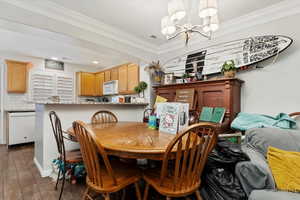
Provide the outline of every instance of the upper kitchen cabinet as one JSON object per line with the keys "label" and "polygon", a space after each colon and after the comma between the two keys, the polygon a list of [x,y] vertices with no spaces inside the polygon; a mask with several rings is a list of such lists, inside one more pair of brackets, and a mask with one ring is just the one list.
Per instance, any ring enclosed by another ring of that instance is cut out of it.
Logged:
{"label": "upper kitchen cabinet", "polygon": [[119,92],[121,94],[131,94],[135,93],[134,91],[134,87],[138,85],[139,81],[139,66],[136,64],[125,64],[127,65],[123,65],[118,68]]}
{"label": "upper kitchen cabinet", "polygon": [[102,96],[103,94],[103,85],[105,78],[105,73],[103,72],[99,72],[101,73],[96,73],[95,76],[95,96]]}
{"label": "upper kitchen cabinet", "polygon": [[127,65],[123,65],[118,68],[118,85],[119,93],[122,94],[127,93],[128,78],[126,77],[128,77],[127,73],[128,75],[127,69]]}
{"label": "upper kitchen cabinet", "polygon": [[111,80],[111,70],[108,70],[104,72],[105,74],[105,80],[104,81],[106,82]]}
{"label": "upper kitchen cabinet", "polygon": [[126,67],[128,68],[127,70],[128,82],[127,89],[128,93],[131,93],[129,94],[135,93],[134,90],[134,88],[138,85],[139,81],[139,66],[136,64],[130,64]]}
{"label": "upper kitchen cabinet", "polygon": [[10,93],[26,93],[27,87],[28,67],[30,63],[24,62],[14,61],[10,60],[6,60],[7,66],[7,92]]}
{"label": "upper kitchen cabinet", "polygon": [[96,92],[95,90],[96,82],[96,76],[94,73],[82,72],[77,72],[77,91],[79,96],[94,96]]}
{"label": "upper kitchen cabinet", "polygon": [[112,69],[111,70],[111,80],[118,80],[118,68],[116,67]]}

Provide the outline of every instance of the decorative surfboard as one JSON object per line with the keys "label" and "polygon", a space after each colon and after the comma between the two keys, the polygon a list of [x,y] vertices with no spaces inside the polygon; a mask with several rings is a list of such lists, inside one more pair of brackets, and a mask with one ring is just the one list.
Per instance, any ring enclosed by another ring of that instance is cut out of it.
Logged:
{"label": "decorative surfboard", "polygon": [[193,73],[197,72],[203,75],[209,75],[219,73],[221,72],[221,68],[225,61],[234,60],[235,64],[237,68],[242,68],[246,66],[250,66],[277,55],[286,49],[292,44],[293,40],[287,36],[277,35],[267,35],[261,36],[251,37],[247,38],[219,44],[200,49],[196,51],[191,52],[187,54],[179,56],[168,61],[162,67],[165,69],[165,73],[173,73],[175,76],[180,77],[186,73]]}

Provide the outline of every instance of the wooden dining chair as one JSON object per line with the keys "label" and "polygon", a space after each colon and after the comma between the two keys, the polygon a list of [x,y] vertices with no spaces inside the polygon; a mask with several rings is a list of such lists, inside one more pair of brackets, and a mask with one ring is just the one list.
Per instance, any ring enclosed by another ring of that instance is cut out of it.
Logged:
{"label": "wooden dining chair", "polygon": [[[110,200],[110,193],[117,192],[132,184],[135,184],[136,193],[138,200],[141,200],[141,194],[139,189],[138,182],[140,180],[141,176],[140,170],[137,167],[123,163],[117,160],[111,162],[108,158],[106,152],[100,143],[95,137],[94,133],[86,127],[84,123],[80,121],[74,121],[73,126],[74,130],[80,144],[80,148],[82,153],[87,173],[86,184],[87,182],[87,188],[84,194],[83,198],[84,200],[88,198],[90,200],[94,198],[90,194],[91,191],[102,194],[106,200]],[[100,153],[102,159],[100,161],[97,153]]]}
{"label": "wooden dining chair", "polygon": [[161,194],[167,197],[167,200],[169,200],[173,197],[185,197],[191,194],[196,193],[197,200],[201,200],[202,198],[198,189],[201,184],[201,175],[209,154],[212,145],[214,145],[214,141],[217,137],[216,130],[214,126],[202,124],[195,124],[186,129],[185,131],[178,135],[170,142],[164,155],[163,161],[161,169],[152,169],[145,171],[143,177],[146,182],[144,197],[144,200],[146,200],[148,195],[149,186],[151,186]]}
{"label": "wooden dining chair", "polygon": [[113,123],[118,122],[118,118],[115,115],[115,114],[109,111],[103,110],[97,112],[92,116],[91,123],[95,124],[100,123]]}
{"label": "wooden dining chair", "polygon": [[61,173],[62,175],[62,184],[60,193],[59,198],[59,200],[61,199],[64,187],[67,169],[68,165],[73,164],[80,163],[83,161],[82,158],[81,153],[79,149],[78,150],[66,151],[65,146],[64,139],[68,139],[63,135],[63,131],[61,126],[61,122],[58,116],[55,111],[51,111],[50,113],[49,111],[49,116],[53,131],[56,143],[57,144],[57,148],[59,155],[58,159],[62,164],[63,165],[59,166],[59,170],[56,182],[55,189],[56,191],[57,189],[58,183],[60,179]]}

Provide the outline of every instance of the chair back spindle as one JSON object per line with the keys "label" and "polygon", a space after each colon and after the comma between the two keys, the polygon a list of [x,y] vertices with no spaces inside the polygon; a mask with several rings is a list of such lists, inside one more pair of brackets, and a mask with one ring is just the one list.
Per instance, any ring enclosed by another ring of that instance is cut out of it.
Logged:
{"label": "chair back spindle", "polygon": [[55,139],[57,146],[58,152],[60,155],[60,160],[61,158],[64,162],[65,163],[66,154],[64,140],[62,128],[60,119],[56,113],[55,111],[51,111],[50,113],[49,111],[49,116],[53,131]]}
{"label": "chair back spindle", "polygon": [[[217,138],[216,128],[211,125],[196,124],[191,126],[183,132],[177,135],[169,144],[164,156],[163,163],[161,171],[160,180],[160,186],[163,186],[165,184],[170,184],[174,191],[182,190],[184,191],[193,190],[199,187],[201,180],[200,178],[209,154],[214,145]],[[175,159],[170,156],[175,152]],[[172,179],[171,183],[167,180]]]}
{"label": "chair back spindle", "polygon": [[[74,123],[73,121],[73,128],[76,135],[80,144],[80,148],[83,159],[86,169],[88,178],[94,185],[98,185],[102,187],[103,187],[104,184],[103,179],[102,170],[106,169],[107,173],[108,173],[113,184],[113,185],[117,185],[117,181],[114,175],[110,162],[106,153],[104,149],[100,143],[95,139],[95,136],[92,130],[88,129],[83,122],[79,121],[75,121]],[[103,161],[104,162],[99,162],[98,152],[101,156],[103,160]],[[102,163],[104,163],[105,167],[104,169],[102,165]]]}
{"label": "chair back spindle", "polygon": [[118,122],[118,120],[114,113],[113,113],[109,111],[106,111],[102,110],[104,111],[99,111],[95,113],[92,117],[91,121],[93,124],[106,123],[114,123]]}

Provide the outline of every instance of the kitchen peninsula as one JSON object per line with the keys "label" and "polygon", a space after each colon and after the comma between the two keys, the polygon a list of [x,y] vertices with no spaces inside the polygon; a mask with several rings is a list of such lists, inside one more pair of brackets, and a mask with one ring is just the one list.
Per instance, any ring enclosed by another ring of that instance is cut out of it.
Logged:
{"label": "kitchen peninsula", "polygon": [[[91,118],[94,113],[99,110],[108,110],[114,113],[118,117],[119,121],[124,121],[141,122],[143,118],[143,113],[145,109],[148,104],[146,103],[91,103],[86,102],[82,103],[36,103],[36,131],[35,144],[34,161],[40,172],[41,176],[45,177],[51,175],[52,169],[51,162],[58,156],[57,149],[51,125],[48,114],[50,111],[55,110],[60,118],[61,120],[63,130],[66,130],[72,126],[72,122],[76,120],[81,120],[87,123],[90,123]],[[78,148],[78,143],[69,142],[65,141],[66,149]]]}

